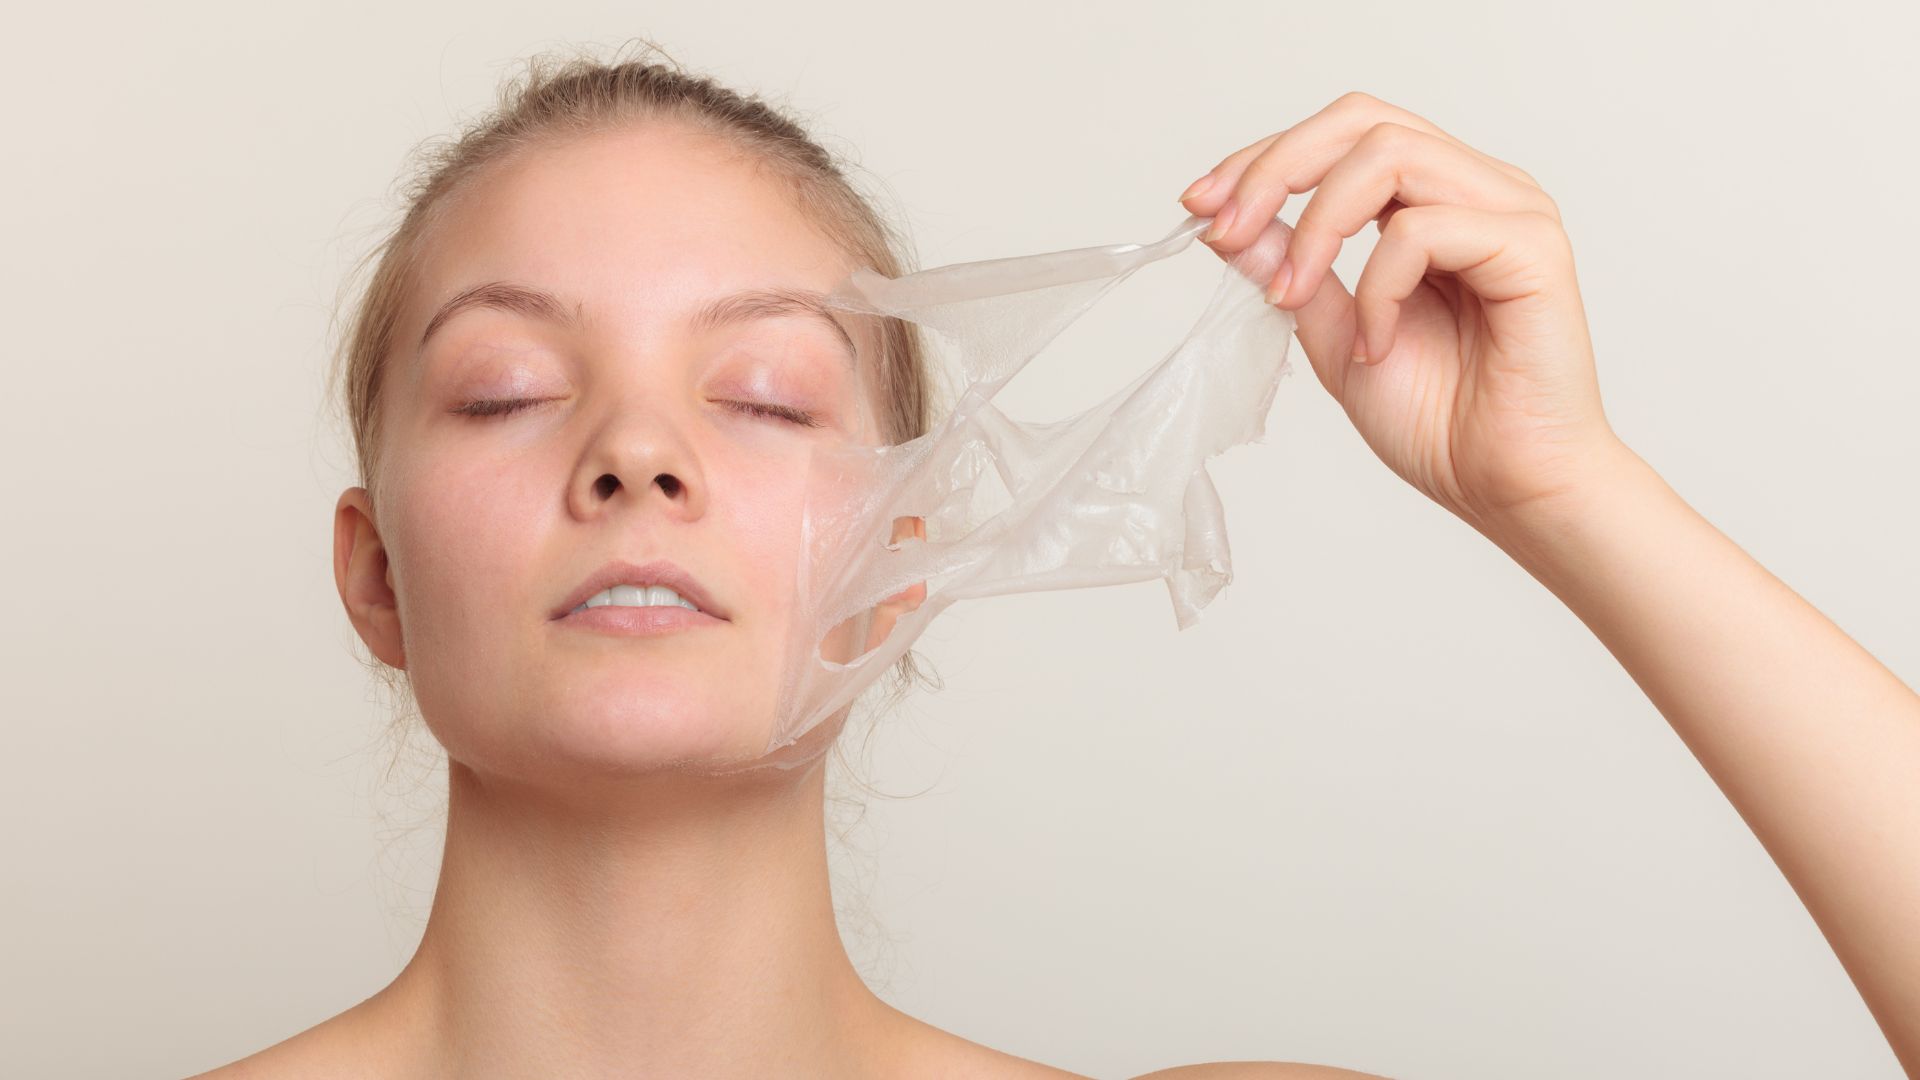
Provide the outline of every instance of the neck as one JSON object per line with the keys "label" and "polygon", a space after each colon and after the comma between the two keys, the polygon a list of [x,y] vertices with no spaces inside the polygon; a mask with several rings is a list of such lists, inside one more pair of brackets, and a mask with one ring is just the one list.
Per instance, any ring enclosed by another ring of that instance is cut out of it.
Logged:
{"label": "neck", "polygon": [[547,1075],[857,1075],[907,1019],[874,996],[849,963],[834,920],[824,841],[824,760],[807,768],[712,778],[664,775],[626,782],[617,791],[519,786],[450,761],[446,848],[427,928],[413,960],[386,991],[387,1012],[429,1071],[469,1077]]}

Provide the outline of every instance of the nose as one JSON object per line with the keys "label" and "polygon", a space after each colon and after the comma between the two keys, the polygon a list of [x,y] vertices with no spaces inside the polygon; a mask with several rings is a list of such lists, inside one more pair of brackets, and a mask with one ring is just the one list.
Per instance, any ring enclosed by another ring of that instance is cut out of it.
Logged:
{"label": "nose", "polygon": [[635,511],[648,507],[682,520],[695,520],[705,512],[706,489],[698,458],[685,433],[664,410],[642,406],[627,408],[607,421],[582,459],[568,491],[568,503],[575,516],[583,520],[602,515],[618,500],[639,504]]}

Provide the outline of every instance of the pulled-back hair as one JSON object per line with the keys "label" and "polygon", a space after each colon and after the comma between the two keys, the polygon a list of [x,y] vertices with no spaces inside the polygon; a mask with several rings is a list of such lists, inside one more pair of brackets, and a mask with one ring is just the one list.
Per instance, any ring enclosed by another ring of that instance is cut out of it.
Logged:
{"label": "pulled-back hair", "polygon": [[[590,134],[648,121],[677,121],[721,138],[738,149],[746,161],[782,179],[798,208],[860,265],[897,277],[910,263],[905,236],[891,227],[851,182],[839,162],[795,121],[757,96],[744,95],[685,69],[648,43],[663,59],[595,59],[586,55],[544,53],[526,61],[524,74],[501,85],[497,107],[454,137],[429,140],[418,147],[401,196],[404,212],[396,227],[365,257],[374,270],[355,308],[336,361],[335,379],[352,437],[361,484],[373,494],[381,456],[380,390],[397,327],[434,224],[453,195],[487,167],[529,152],[557,137]],[[925,433],[930,422],[930,390],[921,341],[910,323],[887,318],[874,376],[882,432],[887,442],[906,442]]]}
{"label": "pulled-back hair", "polygon": [[[744,162],[783,182],[797,209],[859,264],[893,277],[906,271],[912,260],[904,234],[890,226],[850,180],[839,161],[783,110],[688,71],[652,43],[637,38],[640,56],[626,56],[627,45],[605,60],[576,49],[526,59],[523,73],[502,83],[496,107],[454,135],[430,139],[416,146],[399,191],[401,215],[389,233],[357,264],[350,280],[364,277],[365,285],[350,308],[330,375],[331,392],[349,430],[360,483],[375,503],[382,459],[381,386],[394,350],[396,330],[439,219],[454,196],[490,167],[568,138],[660,121],[679,123],[716,136],[737,151]],[[884,441],[907,442],[925,433],[931,422],[932,396],[923,343],[912,323],[884,318],[871,382]],[[931,680],[910,650],[897,661],[890,696],[895,704],[914,681]],[[366,662],[410,712],[417,709],[404,674],[376,660]]]}

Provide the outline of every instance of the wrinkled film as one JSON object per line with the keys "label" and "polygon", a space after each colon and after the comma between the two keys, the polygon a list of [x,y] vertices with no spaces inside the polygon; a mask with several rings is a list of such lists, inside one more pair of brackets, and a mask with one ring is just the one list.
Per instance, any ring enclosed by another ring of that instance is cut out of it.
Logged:
{"label": "wrinkled film", "polygon": [[[917,440],[886,446],[823,443],[813,448],[800,531],[797,601],[776,715],[764,754],[741,767],[794,767],[822,753],[857,696],[902,655],[933,619],[956,602],[1014,593],[1166,580],[1179,629],[1188,627],[1232,576],[1224,511],[1204,462],[1232,446],[1259,440],[1287,359],[1295,317],[1263,300],[1279,256],[1273,230],[1225,266],[1220,284],[1184,338],[1100,403],[1075,415],[1041,423],[1012,420],[996,406],[995,394],[1035,363],[1046,364],[1048,344],[1136,270],[1184,251],[1211,222],[1191,216],[1161,239],[948,265],[892,278],[862,268],[833,291],[829,305],[851,318],[904,320],[937,339],[956,370],[944,373],[960,389],[948,412]],[[868,640],[874,605],[921,582],[925,597],[878,642]],[[1134,370],[1133,357],[1121,357],[1101,369]],[[924,539],[900,523],[923,518]]]}

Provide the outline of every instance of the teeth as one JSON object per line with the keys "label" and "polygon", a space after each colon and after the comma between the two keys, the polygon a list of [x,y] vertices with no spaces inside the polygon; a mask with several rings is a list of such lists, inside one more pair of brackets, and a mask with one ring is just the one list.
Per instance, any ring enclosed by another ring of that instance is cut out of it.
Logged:
{"label": "teeth", "polygon": [[681,597],[671,588],[659,585],[643,586],[622,584],[613,586],[595,595],[573,610],[577,612],[591,608],[610,605],[632,607],[678,605],[694,611],[700,610],[695,604]]}

